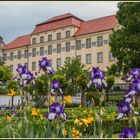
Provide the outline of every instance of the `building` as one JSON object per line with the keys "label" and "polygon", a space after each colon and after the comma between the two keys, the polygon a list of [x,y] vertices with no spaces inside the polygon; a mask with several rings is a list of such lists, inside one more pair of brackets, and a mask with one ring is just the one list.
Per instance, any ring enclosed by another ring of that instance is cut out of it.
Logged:
{"label": "building", "polygon": [[0,35],[0,61],[3,61],[3,50],[4,42],[2,37]]}
{"label": "building", "polygon": [[111,51],[110,53],[109,40],[110,34],[119,27],[118,23],[114,15],[103,17],[96,19],[85,21],[75,16],[70,13],[66,13],[66,14],[54,17],[44,22],[37,24],[31,34],[22,36],[19,37],[4,46],[4,60],[7,66],[8,64],[15,75],[16,69],[20,64],[28,66],[29,70],[33,71],[33,72],[37,70],[38,65],[38,61],[44,56],[45,56],[51,61],[53,69],[57,69],[57,67],[61,67],[67,59],[74,57],[78,57],[80,59],[81,63],[85,64],[87,68],[92,68],[93,66],[98,67],[105,71],[107,66],[111,66],[116,60],[113,57]]}

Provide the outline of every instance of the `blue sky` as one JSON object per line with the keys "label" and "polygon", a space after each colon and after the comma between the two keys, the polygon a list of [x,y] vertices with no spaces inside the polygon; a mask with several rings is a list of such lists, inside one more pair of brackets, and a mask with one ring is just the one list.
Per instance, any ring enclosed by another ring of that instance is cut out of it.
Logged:
{"label": "blue sky", "polygon": [[50,18],[54,16],[60,15],[69,12],[82,19],[87,20],[88,20],[104,16],[115,14],[117,10],[118,10],[117,5],[118,2],[114,1],[64,1],[66,2],[60,1],[50,1],[30,2],[19,1],[7,2],[1,1],[0,4],[0,36],[4,37],[4,42],[7,43],[11,42],[13,40],[17,37],[22,35],[31,33],[33,30],[36,24],[45,21]]}

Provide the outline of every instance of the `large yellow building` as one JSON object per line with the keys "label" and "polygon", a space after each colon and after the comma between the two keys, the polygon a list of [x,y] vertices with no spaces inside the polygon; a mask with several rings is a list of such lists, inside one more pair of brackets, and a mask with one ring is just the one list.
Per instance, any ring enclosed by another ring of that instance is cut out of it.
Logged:
{"label": "large yellow building", "polygon": [[82,63],[86,65],[86,67],[90,68],[94,66],[99,67],[103,70],[106,70],[106,67],[111,65],[115,60],[110,52],[109,41],[110,34],[112,34],[112,31],[118,28],[118,24],[115,15],[108,16],[96,19],[85,21],[69,13],[62,15],[51,18],[46,21],[36,25],[32,33],[28,35],[21,36],[12,41],[11,43],[4,45],[3,49],[4,53],[4,60],[7,66],[8,64],[15,75],[18,65],[27,65],[29,69],[33,72],[37,70],[38,66],[38,62],[44,55],[51,61],[53,69],[57,69],[57,67],[61,67],[67,59],[74,57],[78,57]]}

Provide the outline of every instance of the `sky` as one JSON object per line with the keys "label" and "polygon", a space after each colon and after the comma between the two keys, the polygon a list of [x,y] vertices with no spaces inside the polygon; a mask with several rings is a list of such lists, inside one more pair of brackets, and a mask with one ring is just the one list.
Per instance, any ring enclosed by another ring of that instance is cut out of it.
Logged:
{"label": "sky", "polygon": [[9,43],[19,36],[31,33],[35,27],[35,25],[55,16],[67,13],[71,13],[76,16],[84,20],[89,20],[101,17],[115,14],[118,9],[117,6],[118,1],[64,1],[46,1],[38,2],[32,1],[27,2],[21,1],[14,1],[8,2],[0,1],[0,36],[2,36],[6,44]]}

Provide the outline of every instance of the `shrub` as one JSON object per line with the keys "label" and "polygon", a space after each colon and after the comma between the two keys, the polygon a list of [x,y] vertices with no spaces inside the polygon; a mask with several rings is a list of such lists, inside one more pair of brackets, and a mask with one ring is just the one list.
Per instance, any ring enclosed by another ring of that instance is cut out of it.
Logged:
{"label": "shrub", "polygon": [[7,94],[7,92],[8,92],[6,87],[0,87],[0,94]]}
{"label": "shrub", "polygon": [[99,106],[100,100],[99,96],[97,92],[89,92],[86,94],[86,98],[87,102],[89,99],[91,102],[93,98],[94,101],[96,106]]}
{"label": "shrub", "polygon": [[16,81],[12,80],[7,84],[8,91],[9,89],[9,92],[11,88],[12,89],[16,92],[18,91],[19,87]]}

